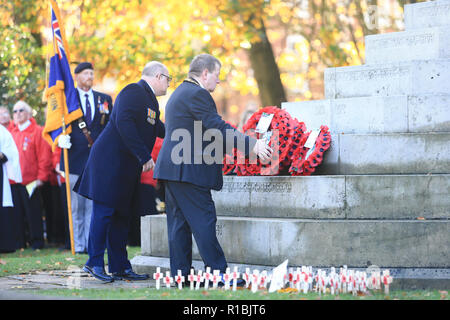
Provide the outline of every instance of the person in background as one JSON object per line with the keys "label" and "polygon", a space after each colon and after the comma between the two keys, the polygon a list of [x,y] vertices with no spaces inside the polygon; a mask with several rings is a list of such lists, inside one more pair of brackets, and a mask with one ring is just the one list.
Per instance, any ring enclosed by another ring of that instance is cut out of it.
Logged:
{"label": "person in background", "polygon": [[9,112],[8,108],[2,106],[1,108],[0,106],[0,124],[7,128],[9,132],[10,131],[11,132],[14,126],[14,122],[12,121],[11,120],[10,112]]}
{"label": "person in background", "polygon": [[[32,249],[40,249],[44,247],[44,232],[42,200],[41,198],[40,189],[48,179],[48,173],[51,167],[51,146],[42,138],[42,127],[38,125],[32,115],[32,108],[24,101],[18,101],[13,108],[13,117],[15,125],[11,133],[18,149],[22,178],[22,183],[13,182],[17,185],[13,197],[20,211],[19,215],[21,232],[25,233],[25,240],[30,242]],[[19,246],[25,246],[26,244],[22,242]]]}
{"label": "person in background", "polygon": [[18,231],[17,226],[16,215],[11,189],[10,183],[8,179],[12,179],[19,182],[22,181],[19,159],[19,153],[12,136],[4,126],[0,125],[0,253],[9,253],[14,252],[17,248],[17,239],[16,235]]}
{"label": "person in background", "polygon": [[[79,101],[83,112],[83,117],[75,121],[72,125],[72,131],[70,135],[70,142],[71,146],[68,150],[69,174],[70,181],[72,214],[73,222],[74,244],[76,253],[87,253],[88,245],[89,232],[92,210],[92,201],[74,192],[73,188],[77,180],[81,174],[87,162],[92,146],[95,142],[100,134],[105,128],[109,120],[113,104],[111,96],[92,89],[94,82],[94,66],[89,62],[83,62],[78,64],[74,71]],[[62,172],[64,177],[64,162],[63,153],[61,152],[60,164],[56,168],[57,172]]]}

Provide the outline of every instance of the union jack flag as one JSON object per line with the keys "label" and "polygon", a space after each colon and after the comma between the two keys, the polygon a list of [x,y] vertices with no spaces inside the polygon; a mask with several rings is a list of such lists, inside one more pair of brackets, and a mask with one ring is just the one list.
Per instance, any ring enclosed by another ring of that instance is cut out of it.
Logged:
{"label": "union jack flag", "polygon": [[63,24],[57,4],[55,0],[50,0],[51,6],[51,24],[53,36],[53,55],[50,60],[48,87],[46,90],[46,95],[48,103],[46,121],[43,131],[43,138],[54,148],[57,144],[58,138],[63,132],[63,121],[66,128],[66,134],[71,133],[71,128],[69,124],[82,116],[82,110],[77,95],[69,65],[69,56],[68,47],[64,37],[64,31]]}

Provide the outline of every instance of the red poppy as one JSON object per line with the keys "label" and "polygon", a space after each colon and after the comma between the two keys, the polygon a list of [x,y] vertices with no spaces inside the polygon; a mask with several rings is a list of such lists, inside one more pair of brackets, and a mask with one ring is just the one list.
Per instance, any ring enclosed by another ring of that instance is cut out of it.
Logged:
{"label": "red poppy", "polygon": [[305,124],[290,116],[288,112],[273,106],[269,106],[261,109],[254,113],[243,127],[244,133],[256,139],[261,139],[263,136],[255,131],[263,113],[273,114],[274,115],[268,130],[273,133],[270,138],[269,145],[273,150],[271,162],[266,164],[261,163],[260,159],[253,159],[245,158],[242,153],[234,149],[231,155],[225,155],[224,160],[224,175],[233,172],[240,176],[269,175],[280,175],[284,174],[299,175],[309,175],[314,172],[316,167],[322,162],[324,152],[329,148],[331,140],[330,132],[327,126],[321,126],[319,134],[311,151],[304,146],[311,132],[306,132],[306,128]]}
{"label": "red poppy", "polygon": [[317,137],[313,147],[310,149],[305,147],[304,145],[311,132],[307,133],[302,140],[301,147],[295,152],[289,172],[294,176],[301,175],[310,175],[314,172],[316,167],[323,161],[323,155],[325,151],[329,148],[331,141],[331,137],[328,126],[321,126],[319,135]]}

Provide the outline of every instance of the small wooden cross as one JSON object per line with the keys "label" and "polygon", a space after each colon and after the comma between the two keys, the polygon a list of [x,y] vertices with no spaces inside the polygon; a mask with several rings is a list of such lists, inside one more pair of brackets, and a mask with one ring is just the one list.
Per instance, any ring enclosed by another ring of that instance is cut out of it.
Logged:
{"label": "small wooden cross", "polygon": [[237,278],[238,280],[240,273],[239,275],[238,268],[236,267],[234,267],[234,270],[232,274],[233,283],[233,287],[232,291],[236,291],[237,287]]}
{"label": "small wooden cross", "polygon": [[209,284],[209,282],[211,278],[212,274],[210,272],[211,270],[209,266],[208,268],[207,266],[206,271],[204,274],[205,288],[205,290],[208,290]]}
{"label": "small wooden cross", "polygon": [[214,270],[213,273],[212,279],[213,285],[213,289],[216,289],[218,285],[218,283],[220,280],[220,270]]}
{"label": "small wooden cross", "polygon": [[153,279],[156,280],[156,289],[159,290],[160,288],[160,282],[163,276],[163,273],[160,272],[160,267],[157,267],[156,271],[157,272],[153,274]]}
{"label": "small wooden cross", "polygon": [[223,273],[223,279],[225,284],[224,288],[225,290],[229,290],[230,288],[230,283],[232,278],[231,277],[230,268],[228,268],[230,267],[226,268],[226,271],[224,275]]}
{"label": "small wooden cross", "polygon": [[200,283],[204,281],[204,277],[202,275],[202,270],[199,270],[197,275],[195,279],[196,281],[196,285],[195,290],[199,290],[200,286]]}
{"label": "small wooden cross", "polygon": [[389,295],[389,287],[393,280],[392,276],[390,276],[390,271],[388,270],[384,270],[382,279],[384,286],[385,290],[385,294],[388,295]]}
{"label": "small wooden cross", "polygon": [[175,281],[178,285],[178,289],[182,290],[182,283],[186,282],[185,281],[185,277],[183,276],[182,275],[181,270],[178,270],[177,272],[177,276],[175,277]]}
{"label": "small wooden cross", "polygon": [[188,280],[190,283],[190,290],[193,290],[194,288],[195,276],[194,269],[192,269],[191,268],[190,273],[188,276]]}
{"label": "small wooden cross", "polygon": [[166,276],[164,277],[164,281],[166,285],[166,286],[169,290],[172,282],[173,282],[173,278],[170,275],[170,271],[166,271]]}

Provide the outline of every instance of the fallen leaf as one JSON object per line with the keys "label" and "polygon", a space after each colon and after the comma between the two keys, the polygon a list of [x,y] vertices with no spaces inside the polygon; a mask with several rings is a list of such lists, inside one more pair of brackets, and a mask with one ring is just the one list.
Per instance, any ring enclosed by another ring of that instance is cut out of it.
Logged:
{"label": "fallen leaf", "polygon": [[201,295],[207,296],[211,295],[205,290],[201,292],[203,294]]}
{"label": "fallen leaf", "polygon": [[6,261],[5,261],[1,259],[0,260],[0,264],[2,265],[6,265]]}
{"label": "fallen leaf", "polygon": [[62,265],[62,262],[55,262],[55,265]]}
{"label": "fallen leaf", "polygon": [[168,292],[164,292],[160,295],[163,296],[168,296],[171,294]]}
{"label": "fallen leaf", "polygon": [[287,287],[289,288],[286,288],[282,289],[276,291],[279,293],[295,293],[299,291],[295,288],[293,288]]}

